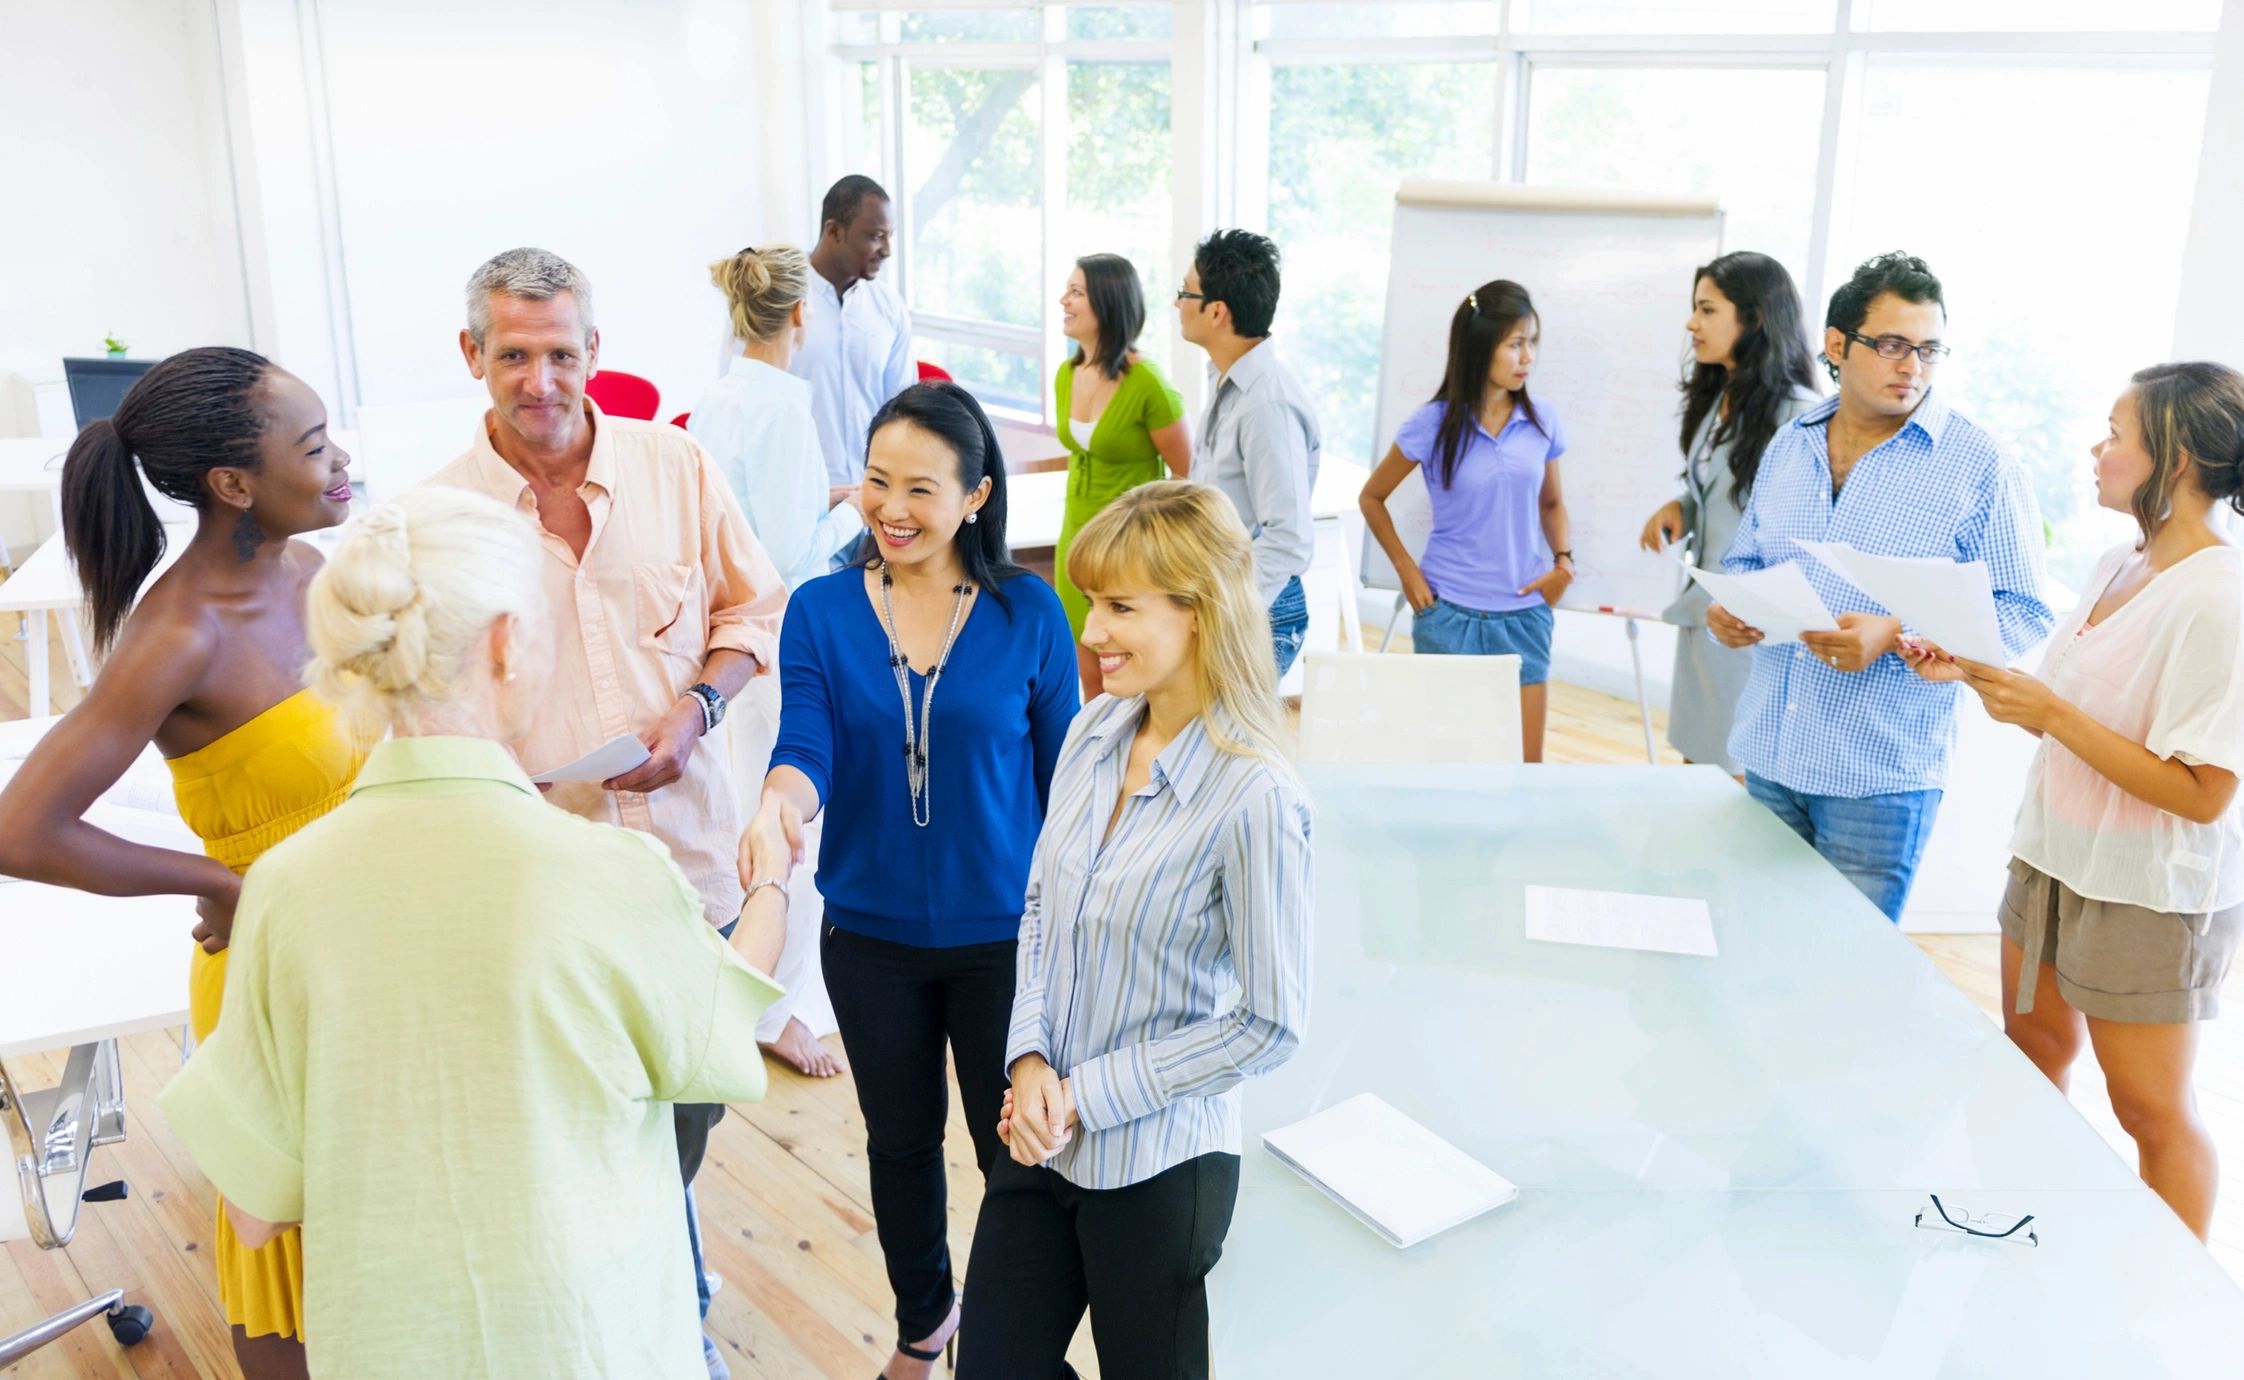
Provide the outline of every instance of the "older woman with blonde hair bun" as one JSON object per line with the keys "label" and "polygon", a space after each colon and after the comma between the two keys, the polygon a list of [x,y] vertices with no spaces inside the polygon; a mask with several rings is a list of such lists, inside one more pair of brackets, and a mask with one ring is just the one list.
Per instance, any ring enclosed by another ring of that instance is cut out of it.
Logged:
{"label": "older woman with blonde hair bun", "polygon": [[1247,532],[1220,490],[1175,480],[1130,488],[1088,522],[1070,549],[1069,574],[1090,601],[1081,641],[1097,656],[1105,694],[1082,709],[1062,747],[1034,857],[1018,945],[1016,996],[1005,1058],[1011,1081],[998,1131],[1011,1153],[991,1168],[968,1267],[972,1313],[961,1333],[960,1377],[988,1379],[1066,1374],[1063,1357],[1087,1307],[1103,1375],[1207,1377],[1209,1323],[1205,1279],[1222,1252],[1241,1176],[1240,1084],[1287,1061],[1306,1031],[1310,971],[1311,817],[1307,794],[1286,761],[1266,605],[1257,593]]}
{"label": "older woman with blonde hair bun", "polygon": [[777,990],[765,976],[785,925],[783,892],[758,891],[730,948],[705,922],[698,897],[654,839],[551,809],[504,746],[539,709],[549,652],[537,536],[523,516],[479,494],[433,487],[413,490],[353,521],[306,595],[311,687],[372,736],[385,732],[341,806],[262,855],[245,879],[233,931],[223,1020],[161,1097],[167,1120],[227,1201],[234,1228],[249,1245],[303,1221],[309,1374],[369,1380],[467,1374],[702,1376],[689,1264],[675,1231],[685,1212],[667,1103],[757,1099],[765,1073],[748,1033]]}

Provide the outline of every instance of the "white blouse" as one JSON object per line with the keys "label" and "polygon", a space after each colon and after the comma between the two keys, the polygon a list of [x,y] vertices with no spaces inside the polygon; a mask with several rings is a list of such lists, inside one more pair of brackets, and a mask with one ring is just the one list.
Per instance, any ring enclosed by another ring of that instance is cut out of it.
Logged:
{"label": "white blouse", "polygon": [[[2039,675],[2055,691],[2094,719],[2161,757],[2244,773],[2244,552],[2224,545],[2200,551],[2155,576],[2144,589],[2094,627],[2085,627],[2088,615],[2133,548],[2121,545],[2102,558],[2076,609],[2059,623]],[[2244,820],[2234,805],[2210,825],[2191,822],[2131,796],[2056,741],[2044,736],[2029,773],[2011,850],[2020,859],[2088,898],[2132,904],[2180,916],[2219,911],[2244,901]]]}
{"label": "white blouse", "polygon": [[829,476],[813,420],[810,383],[760,361],[738,357],[692,408],[688,430],[707,450],[741,504],[749,524],[790,589],[830,570],[832,558],[864,532],[863,516],[854,502],[828,507]]}

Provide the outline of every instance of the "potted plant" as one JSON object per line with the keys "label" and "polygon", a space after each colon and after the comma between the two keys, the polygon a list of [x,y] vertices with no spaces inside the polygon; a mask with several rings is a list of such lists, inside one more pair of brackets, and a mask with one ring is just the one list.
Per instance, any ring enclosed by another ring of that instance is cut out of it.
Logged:
{"label": "potted plant", "polygon": [[108,358],[123,358],[127,355],[128,346],[111,334],[104,337],[104,343]]}

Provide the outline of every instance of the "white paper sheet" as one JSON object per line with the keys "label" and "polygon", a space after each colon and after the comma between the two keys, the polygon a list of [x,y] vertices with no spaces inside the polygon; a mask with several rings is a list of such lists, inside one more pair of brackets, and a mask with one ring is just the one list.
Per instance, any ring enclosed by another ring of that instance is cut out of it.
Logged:
{"label": "white paper sheet", "polygon": [[1709,957],[1718,956],[1709,908],[1703,899],[1528,885],[1525,889],[1525,934],[1530,940],[1643,950]]}
{"label": "white paper sheet", "polygon": [[1765,645],[1796,642],[1803,631],[1837,631],[1837,622],[1795,561],[1781,565],[1751,572],[1733,574],[1708,571],[1694,567],[1688,571],[1728,613],[1764,633]]}
{"label": "white paper sheet", "polygon": [[1838,576],[1857,587],[1915,631],[1957,656],[2002,667],[2009,657],[2001,641],[1988,569],[1983,562],[1961,562],[1937,558],[1901,558],[1864,553],[1845,543],[1801,541],[1795,543]]}
{"label": "white paper sheet", "polygon": [[1264,1133],[1263,1144],[1269,1151],[1393,1245],[1405,1248],[1513,1200],[1517,1187],[1375,1095],[1362,1092],[1296,1123]]}
{"label": "white paper sheet", "polygon": [[614,738],[577,760],[536,775],[532,779],[535,784],[554,784],[568,782],[602,782],[631,771],[650,759],[651,753],[636,736],[625,734]]}

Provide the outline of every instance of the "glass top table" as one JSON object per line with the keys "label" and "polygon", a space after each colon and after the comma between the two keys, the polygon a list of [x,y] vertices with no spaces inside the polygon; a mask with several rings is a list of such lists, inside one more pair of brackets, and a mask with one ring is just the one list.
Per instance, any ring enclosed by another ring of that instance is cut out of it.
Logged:
{"label": "glass top table", "polygon": [[[1243,1186],[1224,1258],[1211,1281],[1218,1375],[1261,1376],[2244,1375],[2244,1293],[1995,1027],[1836,872],[1715,768],[1541,767],[1519,768],[1314,768],[1317,917],[1314,994],[1307,1040],[1288,1066],[1246,1087]],[[1520,1185],[1516,1202],[1405,1252],[1391,1247],[1260,1148],[1261,1133],[1370,1090]],[[1523,937],[1528,883],[1700,897],[1710,902],[1719,958],[1544,944]],[[1933,1192],[1954,1211],[2036,1215],[2037,1248],[1915,1227]]]}

